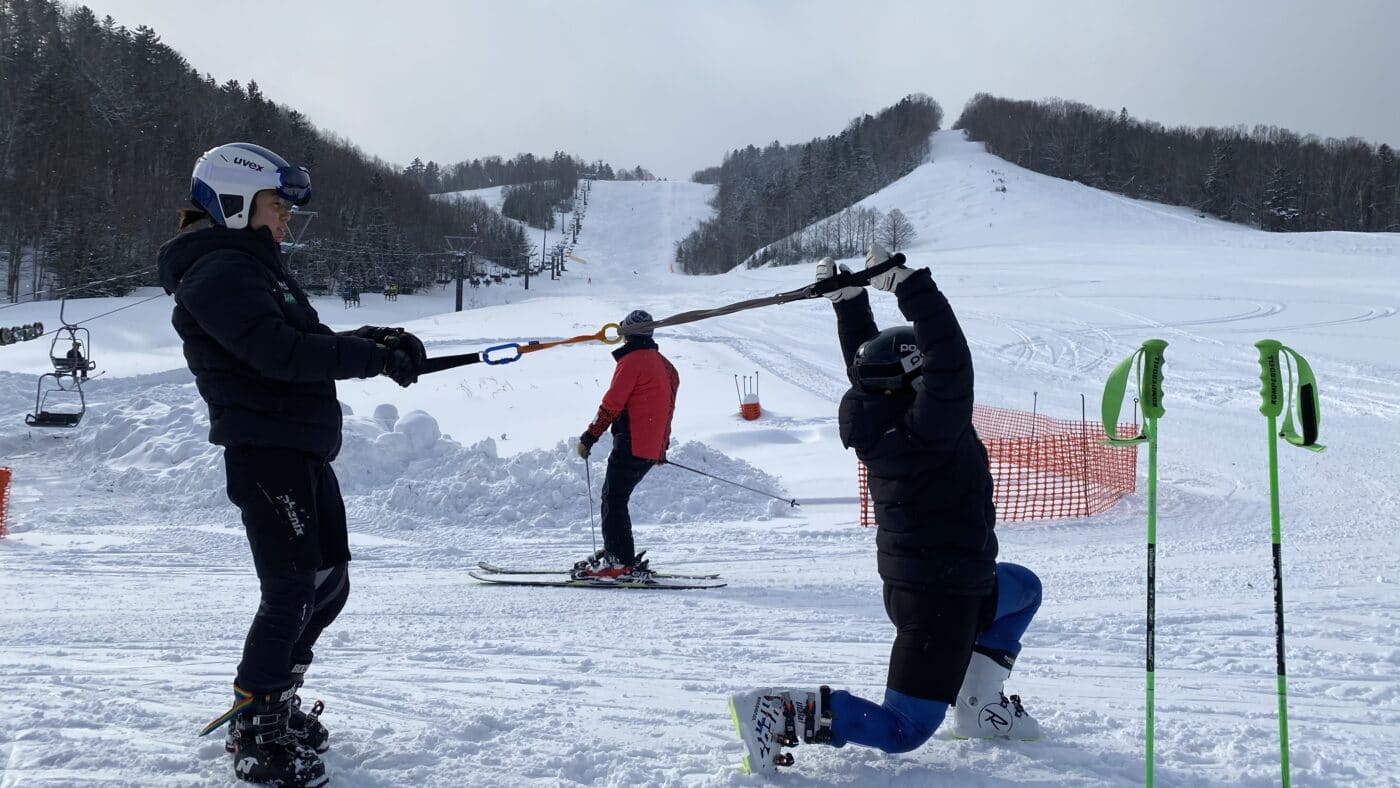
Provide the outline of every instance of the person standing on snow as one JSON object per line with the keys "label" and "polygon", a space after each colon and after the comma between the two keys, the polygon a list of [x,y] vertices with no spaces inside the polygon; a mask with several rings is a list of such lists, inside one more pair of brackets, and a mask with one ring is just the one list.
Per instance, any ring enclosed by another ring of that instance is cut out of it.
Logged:
{"label": "person standing on snow", "polygon": [[311,196],[310,172],[255,144],[233,143],[211,149],[197,160],[190,185],[193,207],[180,210],[180,232],[159,251],[160,281],[176,302],[171,318],[199,391],[209,408],[210,442],[224,447],[228,497],[240,510],[261,590],[260,604],[248,632],[234,682],[234,707],[206,727],[204,734],[231,720],[226,742],[239,780],[293,786],[319,786],[329,780],[318,754],[328,749],[328,733],[318,718],[321,705],[305,714],[297,696],[319,635],[336,617],[348,598],[348,538],[344,504],[331,463],[341,447],[342,414],[334,381],[387,375],[404,387],[414,383],[425,352],[416,337],[400,329],[368,326],[338,335],[321,323],[305,292],[284,267],[279,245],[288,228],[292,207],[305,204]]}
{"label": "person standing on snow", "polygon": [[[652,577],[646,561],[635,550],[628,504],[634,488],[655,465],[664,464],[680,378],[674,366],[660,353],[650,330],[627,334],[624,346],[612,352],[617,363],[611,383],[594,420],[577,440],[576,450],[586,463],[594,445],[610,425],[613,438],[600,503],[604,549],[575,564],[572,574],[575,579],[600,578],[643,583]],[[650,314],[640,309],[630,312],[619,324],[624,327],[653,322]]]}
{"label": "person standing on snow", "polygon": [[[1040,727],[1014,694],[1008,698],[1002,691],[1021,647],[1021,639],[1041,603],[1041,583],[1034,573],[1020,565],[998,562],[993,487],[986,450],[973,426],[973,367],[968,345],[953,311],[927,271],[899,266],[873,278],[870,285],[895,294],[901,311],[914,325],[878,330],[864,288],[850,286],[828,294],[837,314],[839,340],[852,385],[839,406],[841,440],[866,464],[877,523],[878,566],[887,613],[896,630],[882,705],[827,686],[798,690],[756,690],[731,696],[731,711],[747,750],[746,764],[752,772],[791,764],[792,755],[780,752],[803,741],[838,746],[854,743],[893,753],[912,751],[929,739],[954,704],[954,737],[1039,739]],[[828,257],[817,264],[818,281],[837,275],[836,263]],[[871,248],[865,264],[872,268],[890,256],[878,245]]]}

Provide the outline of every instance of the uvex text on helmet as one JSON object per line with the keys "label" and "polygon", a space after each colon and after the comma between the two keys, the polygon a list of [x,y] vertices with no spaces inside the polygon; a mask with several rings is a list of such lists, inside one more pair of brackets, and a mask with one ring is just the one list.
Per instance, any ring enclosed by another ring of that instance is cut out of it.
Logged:
{"label": "uvex text on helmet", "polygon": [[234,229],[246,228],[252,212],[254,194],[264,190],[274,190],[279,196],[297,206],[306,204],[311,196],[310,172],[304,167],[294,167],[274,152],[255,144],[238,142],[222,145],[205,152],[196,162],[191,178],[191,201],[210,215],[215,223]]}
{"label": "uvex text on helmet", "polygon": [[886,329],[861,345],[856,351],[851,370],[852,382],[867,391],[898,390],[909,384],[918,376],[923,357],[918,345],[914,329],[908,325]]}

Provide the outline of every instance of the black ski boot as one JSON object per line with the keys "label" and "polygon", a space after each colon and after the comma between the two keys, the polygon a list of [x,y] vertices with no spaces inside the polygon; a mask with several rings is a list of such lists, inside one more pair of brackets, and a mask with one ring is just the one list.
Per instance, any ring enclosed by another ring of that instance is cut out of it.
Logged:
{"label": "black ski boot", "polygon": [[[329,732],[320,721],[319,716],[324,709],[324,704],[319,700],[314,702],[309,713],[301,709],[302,701],[299,694],[294,694],[291,699],[288,727],[289,732],[302,744],[313,749],[318,755],[329,751]],[[228,753],[236,752],[238,735],[237,726],[230,724],[225,741],[225,748]],[[303,684],[307,665],[297,665],[292,668],[296,682],[292,691],[297,693]]]}
{"label": "black ski boot", "polygon": [[232,728],[234,771],[237,778],[248,782],[294,788],[314,788],[328,784],[324,765],[314,749],[301,743],[289,728],[294,688],[289,688],[281,693],[255,696],[247,708],[230,723]]}

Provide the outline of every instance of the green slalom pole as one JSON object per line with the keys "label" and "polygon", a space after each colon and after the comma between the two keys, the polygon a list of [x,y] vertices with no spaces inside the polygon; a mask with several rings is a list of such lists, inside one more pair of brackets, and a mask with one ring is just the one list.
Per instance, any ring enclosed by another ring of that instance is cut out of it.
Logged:
{"label": "green slalom pole", "polygon": [[[1272,556],[1273,567],[1276,640],[1276,678],[1282,783],[1285,788],[1291,785],[1288,739],[1281,528],[1277,451],[1277,438],[1281,437],[1292,444],[1318,453],[1326,448],[1316,442],[1320,417],[1316,380],[1310,366],[1297,352],[1275,340],[1262,340],[1254,344],[1259,353],[1262,404],[1259,411],[1267,417]],[[1301,435],[1295,430],[1293,422],[1293,404],[1296,389],[1299,418],[1303,431]],[[1286,384],[1281,366],[1281,355],[1293,373]],[[1279,415],[1284,415],[1283,429],[1278,428]]]}
{"label": "green slalom pole", "polygon": [[[1102,425],[1108,438],[1103,443],[1120,446],[1148,443],[1148,508],[1145,672],[1146,693],[1145,728],[1145,784],[1149,788],[1153,785],[1155,754],[1155,619],[1157,472],[1158,419],[1164,414],[1163,376],[1164,354],[1168,342],[1158,339],[1150,339],[1111,372],[1105,387],[1102,404]],[[1144,431],[1137,437],[1123,440],[1117,436],[1117,427],[1130,376],[1134,376],[1144,419]]]}

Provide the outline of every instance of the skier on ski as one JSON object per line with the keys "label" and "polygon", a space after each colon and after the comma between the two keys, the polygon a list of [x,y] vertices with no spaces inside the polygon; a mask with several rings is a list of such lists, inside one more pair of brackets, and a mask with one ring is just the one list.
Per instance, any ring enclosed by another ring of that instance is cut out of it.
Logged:
{"label": "skier on ski", "polygon": [[322,324],[304,291],[284,267],[279,244],[288,229],[292,207],[305,204],[311,196],[310,174],[267,149],[243,142],[212,148],[197,160],[190,185],[193,207],[180,210],[180,232],[159,250],[160,283],[175,297],[172,324],[183,341],[184,354],[210,414],[210,442],[224,447],[228,497],[240,509],[261,590],[260,604],[249,629],[234,684],[235,705],[205,729],[206,734],[231,719],[225,747],[233,754],[235,775],[244,781],[318,787],[328,780],[318,753],[328,750],[328,733],[318,719],[321,703],[307,715],[297,696],[319,635],[336,617],[348,598],[348,540],[344,504],[331,463],[341,447],[342,415],[334,380],[387,375],[404,387],[414,383],[425,353],[416,337],[399,329],[368,326],[338,335]]}
{"label": "skier on ski", "polygon": [[[627,334],[624,346],[612,352],[617,362],[611,384],[593,421],[577,440],[576,450],[586,463],[594,444],[611,425],[613,442],[601,495],[601,514],[604,549],[575,564],[572,574],[575,579],[600,578],[640,583],[652,579],[647,562],[635,551],[628,502],[635,487],[655,465],[664,464],[680,377],[675,368],[659,351],[650,330]],[[628,314],[619,324],[624,327],[652,322],[651,314],[639,309]]]}
{"label": "skier on ski", "polygon": [[[1040,604],[1041,581],[1026,567],[997,561],[993,488],[986,451],[972,424],[973,370],[969,348],[955,316],[927,269],[912,270],[901,265],[871,279],[872,287],[895,294],[902,314],[914,324],[878,331],[864,287],[845,287],[829,294],[837,315],[839,340],[852,385],[839,406],[841,440],[867,466],[877,522],[878,564],[887,614],[896,629],[882,705],[825,686],[796,690],[757,690],[731,696],[731,712],[747,751],[745,766],[752,772],[791,764],[792,756],[781,751],[802,741],[838,746],[855,743],[894,753],[912,751],[929,739],[954,704],[953,736],[963,738],[1038,739],[1040,726],[1015,697],[1003,695],[1003,685],[1021,648],[1021,638]],[[836,263],[828,257],[817,264],[818,281],[837,275]],[[867,269],[887,260],[889,254],[877,244],[866,258]]]}

